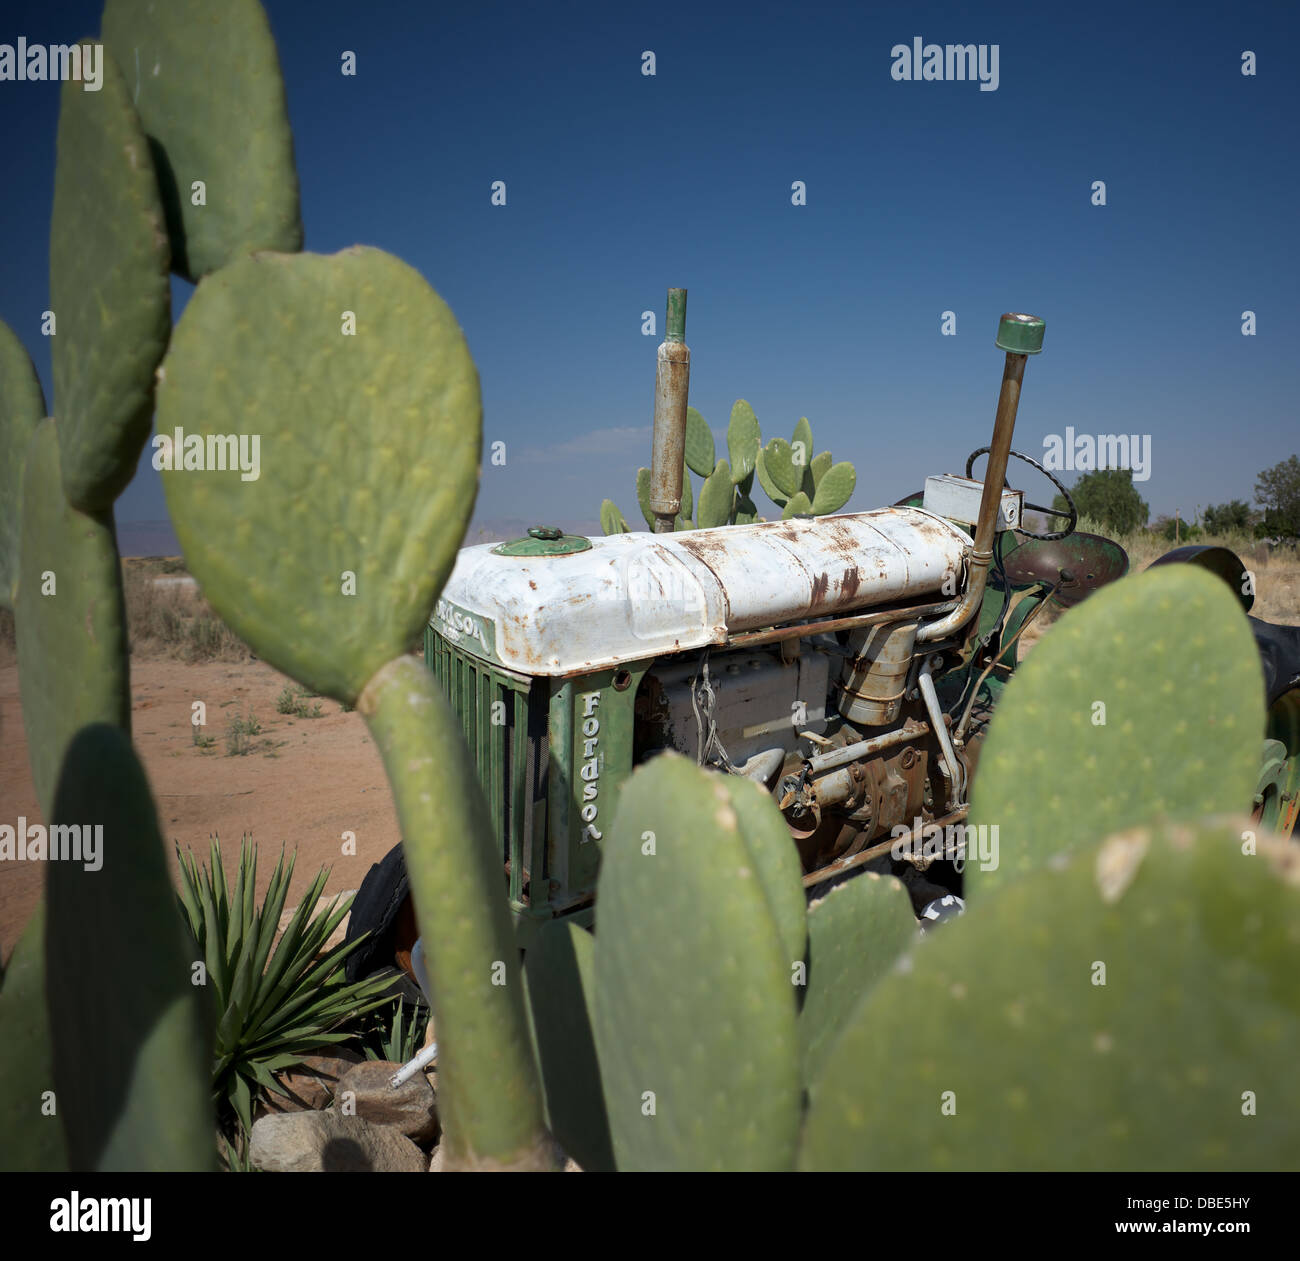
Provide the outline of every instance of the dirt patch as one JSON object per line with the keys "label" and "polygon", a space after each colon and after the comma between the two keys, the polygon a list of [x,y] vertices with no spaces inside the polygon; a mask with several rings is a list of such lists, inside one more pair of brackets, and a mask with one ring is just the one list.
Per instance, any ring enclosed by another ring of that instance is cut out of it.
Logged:
{"label": "dirt patch", "polygon": [[[298,856],[287,906],[295,905],[322,864],[332,867],[327,893],[358,888],[367,872],[401,837],[382,762],[361,716],[322,698],[319,718],[277,712],[277,702],[293,683],[261,661],[186,663],[171,659],[132,656],[133,738],[151,783],[175,878],[174,841],[207,859],[209,834],[219,835],[227,876],[233,876],[242,833],[250,832],[260,848],[259,893],[264,890],[281,845]],[[44,823],[30,777],[16,664],[0,665],[0,820],[14,825],[19,816]],[[41,895],[43,863],[0,862],[0,950],[6,958]],[[206,706],[206,727],[191,726],[192,704],[198,700]],[[355,834],[355,854],[344,854],[345,832]],[[232,740],[235,727],[249,727],[255,728]],[[308,700],[298,708],[312,713],[317,702]],[[248,751],[230,754],[227,748],[243,744]]]}

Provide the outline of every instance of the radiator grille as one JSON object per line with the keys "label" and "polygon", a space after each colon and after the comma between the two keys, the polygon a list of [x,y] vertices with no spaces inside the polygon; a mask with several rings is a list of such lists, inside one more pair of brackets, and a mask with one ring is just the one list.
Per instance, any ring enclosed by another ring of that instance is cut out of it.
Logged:
{"label": "radiator grille", "polygon": [[534,681],[513,674],[467,654],[430,627],[426,634],[425,659],[460,719],[492,818],[502,860],[508,870],[510,898],[516,903],[547,902],[549,887],[544,830],[548,755],[545,700]]}

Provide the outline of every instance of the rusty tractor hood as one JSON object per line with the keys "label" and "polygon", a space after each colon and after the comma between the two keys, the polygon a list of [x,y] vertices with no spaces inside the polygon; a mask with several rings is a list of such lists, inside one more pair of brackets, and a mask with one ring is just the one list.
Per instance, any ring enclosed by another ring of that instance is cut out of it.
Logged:
{"label": "rusty tractor hood", "polygon": [[946,594],[958,594],[971,538],[953,523],[917,507],[890,507],[867,512],[767,522],[658,535],[638,532],[593,539],[589,549],[560,555],[502,556],[490,544],[463,548],[429,622],[433,628],[463,649],[522,675],[565,676],[725,642],[730,634],[822,617],[844,615],[939,593],[946,577],[958,579]]}

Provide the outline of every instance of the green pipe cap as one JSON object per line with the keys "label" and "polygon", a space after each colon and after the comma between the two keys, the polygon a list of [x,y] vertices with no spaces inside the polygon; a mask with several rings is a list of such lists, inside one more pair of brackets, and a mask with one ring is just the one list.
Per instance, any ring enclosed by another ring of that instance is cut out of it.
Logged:
{"label": "green pipe cap", "polygon": [[553,556],[573,554],[588,550],[593,546],[589,538],[575,535],[566,535],[557,527],[538,526],[528,529],[528,536],[503,543],[492,549],[492,554],[515,557]]}
{"label": "green pipe cap", "polygon": [[1022,313],[1008,313],[1002,315],[996,340],[997,347],[1007,352],[1023,354],[1036,354],[1041,352],[1045,326],[1043,319]]}

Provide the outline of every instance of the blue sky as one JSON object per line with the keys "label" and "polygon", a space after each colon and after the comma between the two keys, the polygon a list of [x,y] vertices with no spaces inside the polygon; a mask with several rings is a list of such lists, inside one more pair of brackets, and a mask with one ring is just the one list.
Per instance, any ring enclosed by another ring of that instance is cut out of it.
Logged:
{"label": "blue sky", "polygon": [[[1151,478],[1140,485],[1154,515],[1251,495],[1258,471],[1300,450],[1296,224],[1300,87],[1294,54],[1300,23],[1291,4],[1011,5],[718,4],[611,6],[268,0],[293,122],[308,249],[327,253],[359,241],[388,249],[420,269],[463,324],[483,382],[486,440],[507,443],[506,467],[485,466],[476,518],[593,521],[606,494],[636,523],[633,471],[648,460],[654,365],[667,286],[688,287],[693,401],[722,440],[733,399],[747,397],[770,438],[808,415],[818,444],[858,468],[854,509],[887,504],[988,441],[1002,364],[992,337],[1003,310],[1027,310],[1047,320],[1045,351],[1028,365],[1015,446],[1041,459],[1047,434],[1150,434]],[[59,87],[53,84],[0,82],[0,129],[7,139],[0,211],[0,314],[28,344],[49,393],[49,354],[39,317],[48,304],[48,236]],[[998,90],[967,82],[895,82],[890,49],[917,36],[928,42],[999,45]],[[100,0],[7,0],[0,12],[0,42],[68,42],[99,30]],[[139,476],[117,504],[120,523],[166,517],[166,508],[146,450]],[[357,52],[357,77],[338,73],[343,50]],[[492,181],[506,180],[507,205],[490,205]],[[1258,54],[1257,76],[1240,74],[1244,49]],[[1241,336],[1242,311],[1256,312],[1257,336]],[[641,311],[656,312],[657,336],[642,336]],[[806,182],[807,206],[791,205],[792,181]],[[957,336],[941,336],[941,314],[956,312]],[[1091,205],[1092,181],[1105,180],[1107,205]],[[655,52],[656,75],[641,74],[643,51]],[[175,282],[178,314],[188,288]]]}

